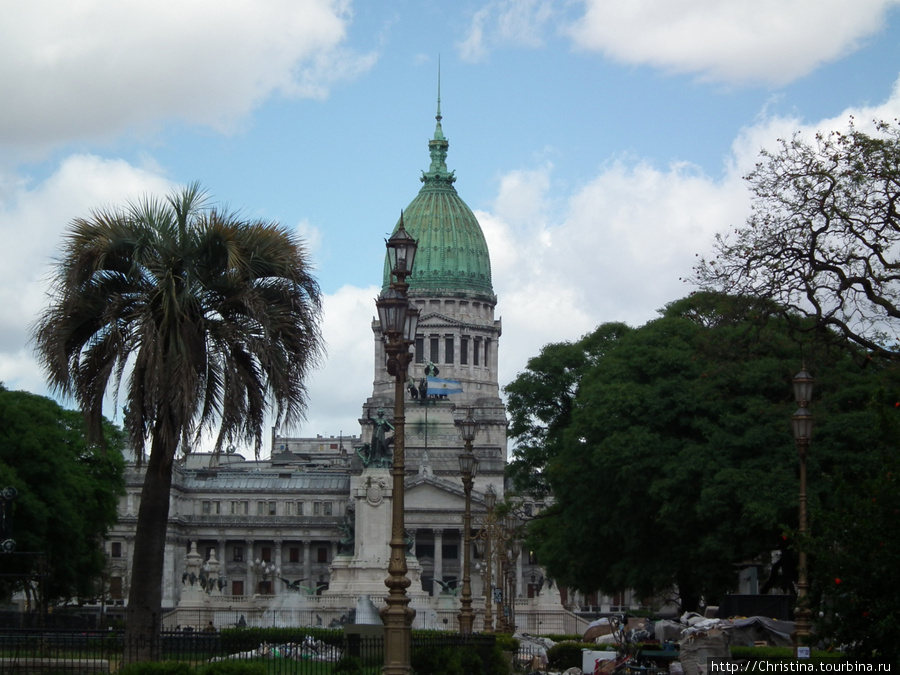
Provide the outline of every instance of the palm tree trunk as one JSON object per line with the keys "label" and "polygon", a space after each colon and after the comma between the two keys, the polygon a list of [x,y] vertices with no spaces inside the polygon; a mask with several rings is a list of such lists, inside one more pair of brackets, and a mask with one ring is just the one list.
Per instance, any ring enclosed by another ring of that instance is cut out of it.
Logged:
{"label": "palm tree trunk", "polygon": [[155,438],[145,474],[135,532],[130,589],[126,617],[124,663],[160,660],[160,644],[162,589],[165,550],[173,467],[172,455],[162,447],[163,443]]}

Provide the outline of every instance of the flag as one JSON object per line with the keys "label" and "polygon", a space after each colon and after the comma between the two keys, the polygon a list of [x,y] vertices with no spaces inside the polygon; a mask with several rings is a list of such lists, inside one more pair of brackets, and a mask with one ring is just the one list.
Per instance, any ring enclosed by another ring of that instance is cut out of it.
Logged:
{"label": "flag", "polygon": [[444,379],[428,376],[427,379],[427,395],[449,395],[462,393],[463,391],[460,381]]}

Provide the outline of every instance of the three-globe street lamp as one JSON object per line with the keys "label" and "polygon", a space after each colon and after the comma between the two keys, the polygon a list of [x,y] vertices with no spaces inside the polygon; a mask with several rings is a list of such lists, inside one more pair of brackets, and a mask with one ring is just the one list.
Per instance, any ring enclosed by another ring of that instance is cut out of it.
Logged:
{"label": "three-globe street lamp", "polygon": [[470,409],[463,420],[456,420],[456,424],[459,428],[464,444],[464,452],[459,455],[459,463],[465,495],[465,507],[463,523],[463,578],[461,600],[461,609],[459,615],[459,628],[461,634],[469,634],[473,633],[474,617],[470,579],[471,502],[471,495],[474,478],[477,472],[478,461],[473,452],[473,443],[477,428],[477,424]]}
{"label": "three-globe street lamp", "polygon": [[[260,557],[248,564],[250,568],[258,577],[257,592],[261,592],[264,583],[267,587],[269,583],[268,579],[270,575],[279,576],[281,572],[280,568],[273,562],[261,560]],[[275,591],[275,585],[273,582],[270,590]]]}
{"label": "three-globe street lamp", "polygon": [[806,464],[813,427],[813,418],[808,408],[812,395],[814,379],[804,368],[793,379],[794,396],[799,407],[792,417],[793,432],[799,457],[800,474],[799,503],[799,526],[798,530],[800,546],[798,558],[798,572],[795,647],[795,656],[798,647],[808,644],[810,629],[810,611],[808,599],[807,556],[805,548],[805,539],[807,531],[807,479]]}
{"label": "three-globe street lamp", "polygon": [[402,212],[398,229],[386,242],[388,261],[391,277],[390,287],[375,300],[385,346],[387,372],[395,378],[394,405],[394,436],[392,470],[392,521],[388,575],[384,583],[390,591],[380,614],[385,626],[383,675],[405,675],[410,672],[411,625],[416,613],[410,606],[406,590],[411,583],[407,575],[404,511],[405,447],[405,385],[411,356],[409,348],[414,342],[420,312],[409,305],[407,277],[412,274],[417,242],[404,230]]}

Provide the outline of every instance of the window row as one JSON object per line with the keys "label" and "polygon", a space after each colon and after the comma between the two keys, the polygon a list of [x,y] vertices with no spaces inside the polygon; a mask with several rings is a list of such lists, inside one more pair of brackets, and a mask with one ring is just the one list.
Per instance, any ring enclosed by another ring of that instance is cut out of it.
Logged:
{"label": "window row", "polygon": [[[288,563],[304,563],[302,546],[287,546],[282,549],[282,561],[273,560],[274,547],[263,546],[258,548],[257,558],[262,562],[279,564]],[[317,546],[311,549],[311,562],[326,563],[330,562],[328,546]],[[245,546],[240,545],[226,546],[228,558],[231,562],[245,562]],[[205,559],[208,560],[215,547],[207,545]],[[252,556],[246,562],[253,562]]]}
{"label": "window row", "polygon": [[[263,516],[274,516],[278,515],[291,516],[302,516],[307,515],[320,516],[332,516],[335,512],[334,502],[330,501],[294,501],[256,500],[254,515]],[[201,505],[201,515],[250,515],[252,502],[248,500],[232,500],[228,501],[216,500],[202,500]],[[282,504],[280,509],[278,503]]]}
{"label": "window row", "polygon": [[473,338],[464,336],[459,338],[459,351],[456,353],[456,340],[454,336],[431,336],[417,336],[415,343],[415,362],[421,364],[429,362],[436,364],[454,364],[458,361],[460,365],[469,365],[471,358],[471,365],[487,367],[490,365],[490,351],[491,339]]}

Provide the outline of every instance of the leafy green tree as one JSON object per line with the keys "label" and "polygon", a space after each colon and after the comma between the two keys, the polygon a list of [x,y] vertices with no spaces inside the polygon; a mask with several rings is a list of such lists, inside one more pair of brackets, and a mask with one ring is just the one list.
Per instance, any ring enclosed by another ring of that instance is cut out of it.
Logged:
{"label": "leafy green tree", "polygon": [[872,407],[880,417],[885,438],[891,440],[877,444],[867,462],[848,462],[830,483],[834,498],[830,507],[814,511],[812,521],[815,527],[806,544],[812,556],[811,583],[813,603],[821,610],[813,621],[816,635],[844,648],[853,658],[863,661],[873,658],[900,665],[900,646],[895,635],[900,618],[900,539],[896,535],[900,509],[900,461],[895,440],[900,429],[900,404],[888,401],[873,401]]}
{"label": "leafy green tree", "polygon": [[[542,455],[516,455],[517,474],[539,471],[554,497],[554,503],[529,525],[530,545],[549,572],[563,584],[586,591],[614,592],[630,588],[647,597],[677,587],[682,608],[695,609],[703,598],[712,603],[735,584],[734,563],[763,559],[777,549],[790,558],[793,540],[785,535],[797,521],[797,459],[789,422],[795,408],[790,379],[801,368],[801,354],[819,381],[815,413],[820,429],[809,463],[811,501],[817,504],[825,477],[855,454],[863,454],[874,433],[868,403],[876,390],[900,383],[897,366],[870,359],[848,344],[839,347],[813,331],[795,334],[777,306],[762,300],[702,293],[671,304],[659,318],[638,329],[623,330],[617,325],[601,325],[591,338],[603,340],[602,354],[582,372],[572,397],[571,381],[560,376],[562,387],[543,396],[571,397],[567,420],[547,430]],[[540,420],[539,410],[517,409],[524,398],[510,399],[513,418]],[[570,347],[582,353],[584,341]],[[521,375],[514,384],[525,386]]]}
{"label": "leafy green tree", "polygon": [[510,417],[509,435],[516,439],[516,454],[508,469],[509,475],[519,490],[529,493],[536,499],[543,499],[549,492],[544,471],[553,454],[553,443],[570,422],[572,410],[582,376],[604,353],[607,346],[615,343],[618,338],[630,329],[625,324],[609,323],[575,343],[566,342],[547,344],[538,356],[529,359],[526,369],[512,382],[505,387]]}
{"label": "leafy green tree", "polygon": [[877,122],[872,135],[855,128],[852,119],[847,133],[817,134],[811,143],[799,135],[783,141],[776,152],[762,151],[762,160],[746,178],[754,197],[752,216],[730,236],[717,236],[715,257],[701,260],[695,271],[695,280],[703,288],[770,299],[799,316],[812,317],[818,325],[828,326],[871,351],[895,356],[900,332],[900,306],[898,302],[900,255],[900,123]]}
{"label": "leafy green tree", "polygon": [[207,430],[218,427],[215,445],[246,440],[261,449],[264,413],[273,404],[277,423],[295,423],[306,409],[305,377],[323,353],[319,327],[321,300],[319,286],[311,275],[308,256],[298,239],[278,224],[244,219],[238,214],[209,207],[196,183],[163,199],[145,198],[118,208],[95,211],[89,218],[73,220],[57,267],[51,304],[39,319],[35,333],[38,350],[52,385],[61,393],[75,396],[95,436],[99,432],[103,401],[111,387],[126,400],[125,428],[139,458],[147,440],[151,444],[137,520],[126,621],[126,640],[142,647],[128,655],[139,661],[158,656],[162,577],[173,463],[177,454]]}
{"label": "leafy green tree", "polygon": [[16,543],[15,553],[0,553],[0,568],[4,573],[18,576],[4,578],[4,591],[23,590],[34,608],[95,594],[97,581],[104,569],[106,560],[103,550],[103,538],[116,519],[118,499],[124,492],[123,469],[124,432],[107,422],[102,425],[106,448],[87,442],[83,416],[78,412],[65,410],[50,399],[25,392],[9,391],[0,384],[0,489],[10,487],[16,489],[17,497],[8,503],[11,531],[9,535]]}

